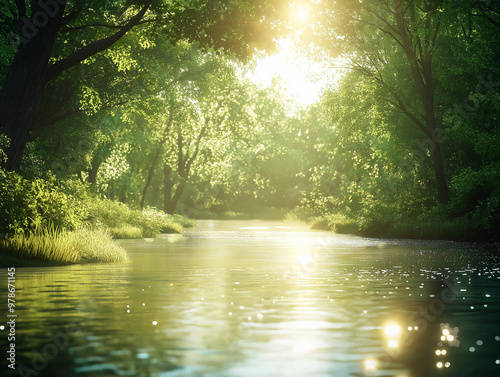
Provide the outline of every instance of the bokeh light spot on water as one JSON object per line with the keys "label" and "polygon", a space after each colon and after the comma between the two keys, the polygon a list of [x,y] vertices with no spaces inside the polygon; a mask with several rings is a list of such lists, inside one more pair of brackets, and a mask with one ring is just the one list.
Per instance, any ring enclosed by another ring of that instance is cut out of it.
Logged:
{"label": "bokeh light spot on water", "polygon": [[389,347],[391,348],[395,348],[399,346],[399,344],[397,340],[393,339],[391,339],[388,343]]}
{"label": "bokeh light spot on water", "polygon": [[367,359],[369,360],[365,360],[364,365],[367,370],[373,370],[377,368],[377,364],[376,360],[372,359]]}
{"label": "bokeh light spot on water", "polygon": [[302,266],[307,266],[312,264],[312,257],[308,254],[300,254],[297,259],[297,263]]}
{"label": "bokeh light spot on water", "polygon": [[387,325],[384,331],[386,335],[386,336],[393,337],[397,336],[401,331],[401,327],[396,324]]}
{"label": "bokeh light spot on water", "polygon": [[440,324],[441,332],[441,336],[440,338],[442,342],[447,341],[449,345],[453,347],[457,347],[460,345],[460,341],[458,339],[459,328],[457,327],[451,328],[449,324],[447,323],[442,323]]}
{"label": "bokeh light spot on water", "polygon": [[293,352],[297,354],[303,354],[308,353],[314,350],[314,347],[312,343],[307,341],[302,341],[302,342],[294,344],[293,348]]}
{"label": "bokeh light spot on water", "polygon": [[443,367],[443,363],[441,362],[439,362],[436,364],[437,368],[442,368]]}

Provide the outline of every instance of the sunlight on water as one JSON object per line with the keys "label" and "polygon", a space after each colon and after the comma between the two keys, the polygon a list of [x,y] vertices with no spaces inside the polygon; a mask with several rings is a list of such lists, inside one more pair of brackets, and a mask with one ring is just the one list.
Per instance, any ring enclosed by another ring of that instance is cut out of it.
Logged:
{"label": "sunlight on water", "polygon": [[387,326],[386,325],[384,332],[387,337],[393,338],[397,336],[401,333],[401,328],[399,325],[395,324],[391,324]]}
{"label": "sunlight on water", "polygon": [[252,377],[257,376],[388,376],[401,377],[440,376],[447,370],[454,376],[498,375],[500,371],[500,329],[497,322],[500,305],[500,271],[496,249],[476,248],[455,243],[364,239],[308,230],[302,226],[288,223],[248,221],[201,221],[195,229],[172,241],[168,235],[152,240],[127,240],[121,242],[129,252],[131,261],[123,264],[81,265],[57,268],[27,268],[18,270],[19,316],[23,325],[18,330],[16,354],[19,363],[33,369],[34,350],[43,356],[44,347],[58,339],[63,345],[39,372],[39,377],[132,375],[153,377],[172,376]]}
{"label": "sunlight on water", "polygon": [[249,227],[245,227],[239,228],[242,230],[260,230],[269,229],[269,227],[263,226],[247,226]]}

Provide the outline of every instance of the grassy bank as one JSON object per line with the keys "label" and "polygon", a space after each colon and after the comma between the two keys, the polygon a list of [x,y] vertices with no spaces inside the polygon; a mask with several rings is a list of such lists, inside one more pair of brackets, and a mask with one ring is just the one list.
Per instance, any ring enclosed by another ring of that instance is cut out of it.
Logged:
{"label": "grassy bank", "polygon": [[170,215],[152,208],[148,208],[141,210],[132,209],[121,203],[103,199],[101,200],[89,202],[87,206],[88,213],[85,222],[93,227],[108,229],[113,238],[150,238],[155,237],[159,234],[174,233],[181,233],[184,227],[193,227],[196,221],[180,215]]}
{"label": "grassy bank", "polygon": [[340,234],[352,234],[369,237],[384,238],[413,239],[442,240],[469,241],[499,241],[498,233],[492,233],[491,230],[483,230],[477,222],[470,218],[466,217],[461,217],[449,219],[443,218],[411,219],[397,220],[392,222],[386,221],[373,221],[369,223],[360,222],[342,215],[327,214],[322,216],[313,217],[308,219],[312,229],[327,230]]}
{"label": "grassy bank", "polygon": [[94,262],[109,262],[122,261],[127,258],[125,250],[119,246],[113,241],[109,232],[103,229],[95,229],[83,228],[73,231],[59,231],[52,228],[41,227],[27,234],[19,234],[7,237],[0,241],[0,267],[21,266],[54,265]]}

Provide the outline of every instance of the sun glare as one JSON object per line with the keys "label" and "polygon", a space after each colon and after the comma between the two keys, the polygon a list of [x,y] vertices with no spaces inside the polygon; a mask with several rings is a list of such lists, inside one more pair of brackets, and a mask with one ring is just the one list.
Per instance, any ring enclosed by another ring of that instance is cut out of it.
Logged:
{"label": "sun glare", "polygon": [[306,106],[318,101],[321,91],[325,88],[326,84],[324,68],[321,64],[312,61],[301,55],[294,49],[293,42],[289,39],[283,39],[278,42],[278,52],[272,55],[263,57],[257,60],[254,70],[246,75],[250,80],[256,83],[267,87],[277,80],[289,96],[293,98],[299,105]]}
{"label": "sun glare", "polygon": [[303,6],[301,5],[296,5],[294,11],[294,18],[301,23],[305,23],[308,21],[309,17],[309,10]]}

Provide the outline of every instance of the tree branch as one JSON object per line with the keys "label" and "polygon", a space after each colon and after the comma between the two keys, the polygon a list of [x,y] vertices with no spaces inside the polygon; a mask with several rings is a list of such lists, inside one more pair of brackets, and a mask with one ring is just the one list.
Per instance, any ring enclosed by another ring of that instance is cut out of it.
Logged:
{"label": "tree branch", "polygon": [[22,35],[22,27],[23,25],[22,18],[26,17],[26,5],[24,0],[15,0],[16,6],[17,7],[18,19],[19,35]]}
{"label": "tree branch", "polygon": [[414,124],[425,134],[430,137],[432,137],[430,133],[422,122],[409,110],[408,109],[401,99],[397,94],[393,93],[394,96],[396,100],[396,102],[389,100],[389,102],[401,110],[407,117],[411,119]]}
{"label": "tree branch", "polygon": [[[93,27],[102,27],[112,29],[119,29],[124,27],[126,25],[118,25],[102,23],[94,23],[92,24],[77,26],[69,28],[62,29],[61,28],[60,33],[69,33],[75,31]],[[136,25],[140,25],[148,23],[155,22],[161,23],[163,22],[170,21],[166,18],[151,18],[153,19],[142,20],[136,23]]]}
{"label": "tree branch", "polygon": [[47,69],[46,82],[52,80],[66,70],[74,66],[88,58],[110,47],[116,42],[139,22],[150,7],[150,2],[147,2],[141,10],[125,25],[117,32],[110,36],[93,42],[75,52],[71,55],[55,63]]}
{"label": "tree branch", "polygon": [[196,140],[195,145],[195,149],[192,156],[189,159],[186,164],[186,169],[188,173],[192,164],[196,158],[199,152],[199,147],[205,133],[208,127],[209,121],[210,123],[210,118],[206,117],[205,119],[205,123],[200,132]]}
{"label": "tree branch", "polygon": [[492,18],[488,15],[486,13],[483,8],[479,8],[479,9],[482,14],[478,15],[480,14],[475,15],[473,14],[472,16],[485,18],[487,20],[491,23],[498,28],[500,28],[500,22]]}
{"label": "tree branch", "polygon": [[[67,15],[62,18],[61,22],[61,26],[67,24],[73,20],[77,17],[81,9],[77,8],[68,13]],[[60,30],[59,31],[60,33]]]}

